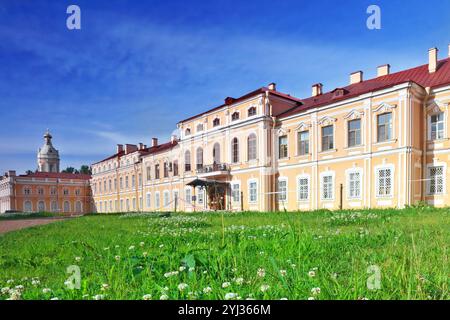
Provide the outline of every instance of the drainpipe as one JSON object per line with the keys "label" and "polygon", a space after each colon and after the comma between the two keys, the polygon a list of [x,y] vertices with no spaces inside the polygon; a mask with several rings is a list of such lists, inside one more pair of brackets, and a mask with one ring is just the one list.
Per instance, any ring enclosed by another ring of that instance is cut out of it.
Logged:
{"label": "drainpipe", "polygon": [[[276,153],[274,139],[274,135],[276,124],[276,117],[273,116],[273,111],[272,106],[269,101],[269,93],[270,92],[266,91],[266,103],[268,103],[269,109],[269,115],[272,121],[272,133],[270,139],[271,137],[271,150],[272,158],[271,156],[272,161],[271,165],[272,169],[272,172],[269,178],[270,185],[273,189],[275,185],[276,158]],[[271,207],[269,211],[274,211],[275,209],[275,197],[272,191],[276,191],[276,187],[274,190],[267,193],[270,198]]]}
{"label": "drainpipe", "polygon": [[423,139],[422,156],[422,160],[421,181],[421,202],[425,201],[426,183],[425,178],[426,180],[426,164],[427,150],[428,128],[428,121],[426,112],[427,104],[431,91],[431,87],[426,87],[425,89],[426,93],[423,104],[423,112],[425,113],[425,117],[424,134]]}

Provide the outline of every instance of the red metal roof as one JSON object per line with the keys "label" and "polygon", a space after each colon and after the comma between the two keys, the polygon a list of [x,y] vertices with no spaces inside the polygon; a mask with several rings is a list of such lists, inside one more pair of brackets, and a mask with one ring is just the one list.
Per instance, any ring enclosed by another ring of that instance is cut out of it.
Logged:
{"label": "red metal roof", "polygon": [[384,76],[379,77],[368,80],[341,88],[347,91],[345,94],[339,97],[334,97],[334,90],[315,97],[312,97],[301,100],[303,104],[295,108],[279,114],[280,119],[303,112],[309,109],[318,107],[344,100],[367,93],[383,89],[408,82],[413,82],[425,88],[428,87],[434,88],[450,84],[450,58],[438,61],[438,70],[434,73],[429,73],[428,64],[420,66]]}
{"label": "red metal roof", "polygon": [[22,175],[19,175],[19,177],[40,178],[66,179],[79,180],[90,180],[91,176],[86,174],[82,174],[62,173],[54,173],[40,172],[36,172],[34,173]]}

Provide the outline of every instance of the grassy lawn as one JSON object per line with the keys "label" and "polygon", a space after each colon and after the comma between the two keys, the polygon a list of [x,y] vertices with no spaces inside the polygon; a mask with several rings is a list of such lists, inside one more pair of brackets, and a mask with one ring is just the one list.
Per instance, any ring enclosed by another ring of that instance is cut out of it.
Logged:
{"label": "grassy lawn", "polygon": [[[12,296],[27,299],[151,299],[222,299],[226,298],[283,299],[449,299],[449,266],[448,247],[450,243],[450,210],[423,207],[400,210],[381,210],[298,213],[182,213],[163,218],[154,213],[104,216],[92,215],[0,235],[0,288],[8,287],[14,290],[2,289],[0,300]],[[65,270],[72,265],[79,266],[81,273],[81,290],[69,290],[65,284],[70,275]],[[378,269],[381,277],[379,290],[376,280]],[[367,282],[376,288],[369,290]]]}

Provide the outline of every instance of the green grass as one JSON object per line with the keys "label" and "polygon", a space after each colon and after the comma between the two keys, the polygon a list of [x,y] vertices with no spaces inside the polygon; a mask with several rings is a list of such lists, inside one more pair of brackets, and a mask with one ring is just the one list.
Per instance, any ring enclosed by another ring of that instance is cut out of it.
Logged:
{"label": "green grass", "polygon": [[[235,293],[239,298],[270,299],[372,299],[449,299],[449,273],[448,246],[450,242],[450,210],[423,207],[400,210],[384,210],[298,213],[224,213],[182,213],[163,218],[157,214],[115,215],[108,216],[92,215],[0,235],[0,288],[20,286],[18,290],[22,299],[92,299],[96,296],[105,299],[142,299],[144,295],[151,295],[153,299],[160,299],[164,294],[170,299],[224,299],[227,293]],[[81,273],[81,290],[69,290],[64,283],[70,275],[65,270],[71,265],[79,265]],[[379,268],[381,276],[381,289],[369,290],[366,282],[373,277],[372,266]],[[4,289],[0,299],[8,299],[13,292]],[[189,286],[183,290],[178,288],[183,282]],[[320,288],[320,293],[312,294],[312,288]],[[211,292],[204,294],[204,289],[209,287]],[[51,292],[44,293],[43,288],[50,288]],[[179,273],[167,277],[173,270]]]}

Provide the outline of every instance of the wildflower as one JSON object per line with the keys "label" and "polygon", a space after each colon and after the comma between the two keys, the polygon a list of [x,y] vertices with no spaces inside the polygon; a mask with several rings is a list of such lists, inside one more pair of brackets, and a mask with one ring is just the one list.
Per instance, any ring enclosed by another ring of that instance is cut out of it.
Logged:
{"label": "wildflower", "polygon": [[314,295],[316,295],[320,294],[321,290],[319,287],[315,287],[311,289],[311,293]]}
{"label": "wildflower", "polygon": [[164,274],[164,277],[168,278],[173,276],[178,275],[179,272],[177,271],[171,271],[173,272],[168,272]]}
{"label": "wildflower", "polygon": [[180,283],[178,286],[178,288],[180,291],[184,291],[187,287],[188,289],[188,284],[184,283]]}
{"label": "wildflower", "polygon": [[308,297],[308,300],[315,300],[315,298],[313,297]]}
{"label": "wildflower", "polygon": [[140,245],[142,247],[146,244],[144,242],[140,242],[139,246]]}
{"label": "wildflower", "polygon": [[333,273],[331,277],[332,277],[332,279],[336,280],[338,276],[338,274],[337,273]]}
{"label": "wildflower", "polygon": [[11,284],[15,282],[14,281],[13,279],[9,279],[8,281],[7,279],[7,284]]}
{"label": "wildflower", "polygon": [[195,271],[195,267],[190,267],[189,270],[189,272],[194,272]]}
{"label": "wildflower", "polygon": [[15,290],[20,291],[20,292],[24,290],[24,286],[22,285],[17,285],[15,288]]}
{"label": "wildflower", "polygon": [[257,275],[260,277],[265,277],[265,270],[263,268],[259,268],[257,272]]}
{"label": "wildflower", "polygon": [[291,268],[294,269],[296,268],[296,264],[291,264]]}
{"label": "wildflower", "polygon": [[232,284],[229,282],[225,282],[222,284],[222,288],[226,288],[230,286]]}
{"label": "wildflower", "polygon": [[135,248],[135,246],[133,245],[128,248],[130,250],[134,250]]}
{"label": "wildflower", "polygon": [[241,276],[240,278],[236,278],[235,280],[236,284],[240,285],[243,284],[244,280]]}
{"label": "wildflower", "polygon": [[266,292],[270,287],[270,286],[266,284],[262,284],[260,288],[261,292]]}
{"label": "wildflower", "polygon": [[116,261],[120,261],[121,257],[118,255],[116,255],[115,258]]}
{"label": "wildflower", "polygon": [[209,271],[205,270],[204,269],[203,274],[207,274],[208,272]]}
{"label": "wildflower", "polygon": [[311,278],[316,276],[316,272],[312,270],[308,272],[308,276],[311,277]]}
{"label": "wildflower", "polygon": [[260,255],[264,255],[264,251],[260,251],[259,253]]}
{"label": "wildflower", "polygon": [[143,296],[143,300],[152,300],[152,295],[148,294],[146,294]]}
{"label": "wildflower", "polygon": [[167,300],[170,298],[165,294],[164,294],[160,296],[160,300]]}
{"label": "wildflower", "polygon": [[60,299],[58,297],[54,297],[49,300],[55,301]]}
{"label": "wildflower", "polygon": [[103,284],[102,285],[101,290],[104,291],[108,289],[109,289],[109,284],[105,284],[107,283]]}
{"label": "wildflower", "polygon": [[182,267],[179,267],[179,271],[182,272],[186,269],[184,266],[180,266]]}
{"label": "wildflower", "polygon": [[191,299],[196,299],[197,297],[196,293],[191,291],[192,292],[188,292],[188,297]]}
{"label": "wildflower", "polygon": [[92,298],[95,300],[102,300],[106,297],[104,295],[98,294],[100,295],[96,295]]}
{"label": "wildflower", "polygon": [[279,271],[281,276],[283,276],[283,277],[287,275],[287,271],[285,270],[281,270]]}
{"label": "wildflower", "polygon": [[81,257],[75,257],[75,261],[78,262],[82,261],[81,260]]}
{"label": "wildflower", "polygon": [[160,247],[158,248],[163,248],[164,246],[164,244],[162,244],[158,246]]}
{"label": "wildflower", "polygon": [[237,271],[237,268],[233,268],[230,270],[234,273],[238,272]]}
{"label": "wildflower", "polygon": [[288,300],[288,298],[282,298],[279,300]]}
{"label": "wildflower", "polygon": [[142,256],[143,254],[143,257],[147,257],[148,256],[148,252],[143,252]]}
{"label": "wildflower", "polygon": [[45,288],[41,291],[45,294],[47,294],[51,292],[51,289],[49,288]]}
{"label": "wildflower", "polygon": [[5,295],[9,293],[10,289],[9,287],[3,287],[0,291],[2,295]]}
{"label": "wildflower", "polygon": [[31,282],[32,285],[35,286],[39,285],[40,283],[41,282],[37,279],[33,279]]}
{"label": "wildflower", "polygon": [[107,251],[107,250],[111,249],[108,247],[104,247],[103,250]]}
{"label": "wildflower", "polygon": [[227,293],[225,296],[225,300],[232,300],[237,298],[238,296],[238,294],[236,293]]}
{"label": "wildflower", "polygon": [[7,300],[20,300],[21,298],[21,291],[14,289],[13,289],[9,291],[10,295],[10,298]]}
{"label": "wildflower", "polygon": [[208,294],[212,292],[212,288],[211,287],[207,287],[203,289],[203,293],[206,294]]}

